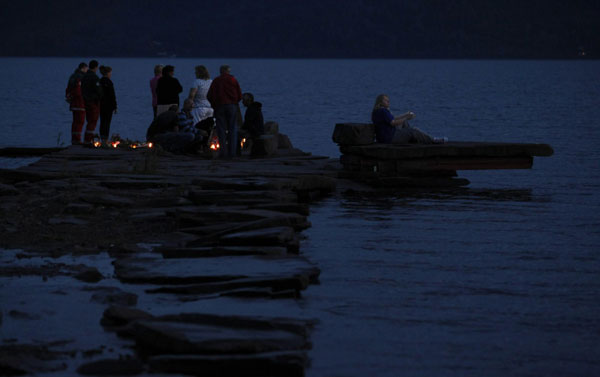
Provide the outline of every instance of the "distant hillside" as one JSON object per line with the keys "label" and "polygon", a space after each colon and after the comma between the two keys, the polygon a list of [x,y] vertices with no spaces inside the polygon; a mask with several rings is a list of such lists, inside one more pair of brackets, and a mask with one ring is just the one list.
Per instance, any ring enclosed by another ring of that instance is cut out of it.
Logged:
{"label": "distant hillside", "polygon": [[0,0],[2,11],[0,18],[0,54],[6,56],[150,56],[165,55],[214,57],[385,58],[555,58],[600,57],[600,1],[594,0],[514,0],[492,1],[470,0],[339,0],[304,1],[290,0],[240,1],[207,1],[105,0],[101,2],[64,0],[42,1],[24,0],[20,1]]}

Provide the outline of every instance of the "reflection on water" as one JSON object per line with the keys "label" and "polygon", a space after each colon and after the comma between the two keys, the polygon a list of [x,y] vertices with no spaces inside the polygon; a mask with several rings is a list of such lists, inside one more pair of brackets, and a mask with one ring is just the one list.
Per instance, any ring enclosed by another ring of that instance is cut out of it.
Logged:
{"label": "reflection on water", "polygon": [[310,220],[314,226],[306,231],[307,238],[301,250],[322,267],[321,285],[309,288],[305,296],[309,307],[322,321],[313,334],[313,366],[307,375],[388,376],[454,375],[458,376],[545,375],[596,375],[600,370],[600,350],[594,336],[586,335],[600,332],[600,300],[600,255],[589,247],[590,240],[600,241],[598,235],[571,222],[576,210],[589,219],[595,218],[585,202],[572,207],[566,213],[560,198],[531,188],[493,189],[460,188],[451,190],[403,191],[387,196],[352,193],[315,205]]}

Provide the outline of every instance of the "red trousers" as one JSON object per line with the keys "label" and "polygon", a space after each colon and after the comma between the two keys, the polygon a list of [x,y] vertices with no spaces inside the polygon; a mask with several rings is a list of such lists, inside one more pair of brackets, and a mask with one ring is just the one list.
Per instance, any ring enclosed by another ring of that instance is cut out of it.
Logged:
{"label": "red trousers", "polygon": [[89,143],[93,142],[94,134],[99,116],[100,108],[99,103],[86,103],[86,111],[85,111],[87,122],[86,129],[84,137],[84,143]]}
{"label": "red trousers", "polygon": [[72,111],[73,116],[72,129],[71,134],[72,132],[72,144],[81,144],[81,136],[82,130],[84,125],[86,112],[78,110]]}

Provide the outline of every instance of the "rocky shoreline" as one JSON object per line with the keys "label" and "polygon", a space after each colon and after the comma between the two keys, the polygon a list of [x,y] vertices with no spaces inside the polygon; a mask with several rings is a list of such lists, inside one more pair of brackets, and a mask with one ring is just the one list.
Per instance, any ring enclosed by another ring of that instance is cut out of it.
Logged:
{"label": "rocky shoreline", "polygon": [[310,331],[316,320],[298,316],[293,304],[310,284],[318,283],[319,266],[300,255],[300,232],[310,226],[308,203],[335,192],[338,186],[339,161],[292,150],[262,159],[242,158],[226,161],[162,153],[155,149],[104,149],[75,146],[46,155],[28,167],[0,170],[1,249],[0,280],[2,291],[0,366],[9,375],[29,374],[140,375],[151,373],[302,376],[309,361]]}
{"label": "rocky shoreline", "polygon": [[[341,192],[371,192],[382,189],[439,188],[451,189],[468,184],[468,180],[456,177],[456,170],[483,169],[529,169],[535,156],[551,156],[554,150],[546,144],[469,143],[457,142],[440,145],[373,145],[372,125],[338,124],[332,139],[340,144],[341,160],[309,155],[273,137],[264,140],[264,158],[208,159],[197,156],[168,154],[155,148],[90,148],[75,146],[58,150],[40,150],[44,155],[39,161],[18,169],[0,169],[0,279],[2,310],[0,314],[0,367],[8,375],[30,374],[141,375],[157,373],[268,376],[302,376],[309,363],[310,329],[316,324],[315,318],[305,318],[299,308],[302,291],[319,282],[320,268],[301,254],[301,231],[309,227],[310,202]],[[27,151],[11,150],[21,156]]]}

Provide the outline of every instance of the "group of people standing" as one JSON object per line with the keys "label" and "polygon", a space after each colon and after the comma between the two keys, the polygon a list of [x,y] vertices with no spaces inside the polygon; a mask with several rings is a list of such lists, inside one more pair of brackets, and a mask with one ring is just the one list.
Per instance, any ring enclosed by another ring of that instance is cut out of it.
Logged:
{"label": "group of people standing", "polygon": [[[174,76],[174,67],[170,65],[157,65],[154,70],[155,75],[150,81],[154,121],[149,129],[148,136],[172,149],[179,149],[186,143],[195,142],[204,137],[202,123],[214,117],[216,124],[216,130],[220,145],[219,156],[225,158],[231,158],[237,156],[239,151],[238,127],[251,138],[259,137],[264,131],[264,120],[262,114],[262,104],[255,102],[252,93],[243,93],[237,80],[231,73],[231,68],[227,65],[220,66],[220,75],[212,81],[206,66],[200,65],[195,67],[195,79],[192,84],[183,107],[179,112],[178,122],[176,126],[173,114],[161,115],[167,112],[173,112],[179,110],[179,94],[183,91],[183,87]],[[243,121],[239,105],[240,100],[248,109]],[[195,133],[194,139],[183,133]]]}
{"label": "group of people standing", "polygon": [[[103,143],[108,142],[112,115],[117,112],[116,96],[112,79],[112,68],[107,66],[100,66],[96,60],[90,60],[89,65],[84,62],[80,63],[74,73],[70,76],[65,93],[66,100],[70,105],[70,110],[73,115],[71,131],[71,141],[72,145],[83,144],[91,144],[94,139],[98,119],[100,119],[100,136]],[[83,125],[87,121],[85,132],[82,139]],[[102,79],[96,74],[99,69]]]}

